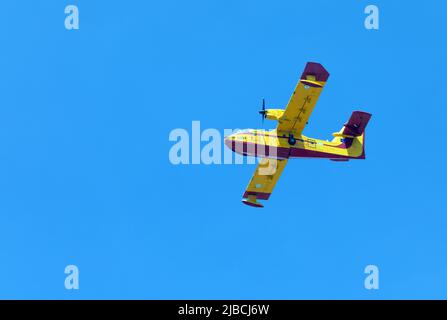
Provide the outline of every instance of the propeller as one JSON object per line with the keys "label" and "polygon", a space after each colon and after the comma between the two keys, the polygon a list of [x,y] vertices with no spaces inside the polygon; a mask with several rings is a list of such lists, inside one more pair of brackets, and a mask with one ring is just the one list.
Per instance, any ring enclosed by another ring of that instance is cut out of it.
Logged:
{"label": "propeller", "polygon": [[259,112],[259,115],[260,113],[262,117],[262,121],[264,124],[264,120],[267,116],[267,112],[265,108],[265,100],[263,97],[262,102],[262,108]]}

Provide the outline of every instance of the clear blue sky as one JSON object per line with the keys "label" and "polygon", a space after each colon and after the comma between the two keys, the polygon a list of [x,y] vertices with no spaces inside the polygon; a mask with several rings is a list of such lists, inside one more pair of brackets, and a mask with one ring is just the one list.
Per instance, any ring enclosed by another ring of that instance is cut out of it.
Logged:
{"label": "clear blue sky", "polygon": [[[2,2],[0,17],[0,87],[0,298],[158,298],[171,299],[255,298],[272,299],[327,298],[375,299],[380,298],[447,298],[447,213],[445,204],[446,150],[444,144],[447,112],[444,84],[447,52],[445,14],[447,5],[440,1],[409,2],[397,1],[162,1],[9,1]],[[253,165],[173,166],[168,159],[170,131],[175,128],[190,129],[192,120],[200,120],[203,128],[256,128],[262,126],[257,110],[264,96],[269,106],[284,107],[307,60],[320,62],[332,73],[304,134],[326,139],[347,120],[352,110],[361,109],[374,114],[366,132],[367,160],[344,163],[309,159],[290,161],[265,209],[260,210],[241,205],[241,196],[253,172]],[[80,6],[80,31],[67,31],[64,27],[64,7],[70,3]],[[364,28],[364,9],[369,3],[380,6],[380,31],[369,31]],[[364,267],[372,263],[380,268],[380,290],[370,292],[364,288]],[[80,290],[71,292],[64,288],[64,268],[71,263],[80,268]]]}

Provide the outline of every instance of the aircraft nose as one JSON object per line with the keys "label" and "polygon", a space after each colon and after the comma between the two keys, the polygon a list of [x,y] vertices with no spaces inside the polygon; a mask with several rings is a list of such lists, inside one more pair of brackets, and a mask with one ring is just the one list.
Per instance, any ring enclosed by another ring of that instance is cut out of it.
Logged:
{"label": "aircraft nose", "polygon": [[224,139],[224,141],[225,145],[231,149],[232,149],[232,143],[234,140],[234,135],[236,134],[231,134],[227,136]]}

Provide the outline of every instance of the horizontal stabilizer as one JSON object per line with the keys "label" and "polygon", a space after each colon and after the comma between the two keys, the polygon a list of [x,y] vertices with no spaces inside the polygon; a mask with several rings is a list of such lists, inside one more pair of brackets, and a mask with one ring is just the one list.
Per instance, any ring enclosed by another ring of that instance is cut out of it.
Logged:
{"label": "horizontal stabilizer", "polygon": [[354,136],[350,135],[343,134],[342,132],[336,132],[332,134],[334,137],[347,138],[354,138]]}

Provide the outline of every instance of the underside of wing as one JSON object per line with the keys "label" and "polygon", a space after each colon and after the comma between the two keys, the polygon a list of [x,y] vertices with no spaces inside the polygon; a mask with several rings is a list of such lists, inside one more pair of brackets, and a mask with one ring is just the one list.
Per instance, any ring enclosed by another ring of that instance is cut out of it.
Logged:
{"label": "underside of wing", "polygon": [[302,132],[315,106],[321,92],[329,76],[329,74],[321,64],[312,62],[308,62],[302,75],[294,91],[282,116],[279,120],[277,131],[280,133],[284,133],[298,135]]}
{"label": "underside of wing", "polygon": [[287,163],[287,159],[282,160],[272,159],[262,159],[258,165],[252,178],[249,183],[243,196],[246,199],[242,200],[245,204],[256,207],[263,207],[263,205],[256,200],[268,200],[283,170]]}

